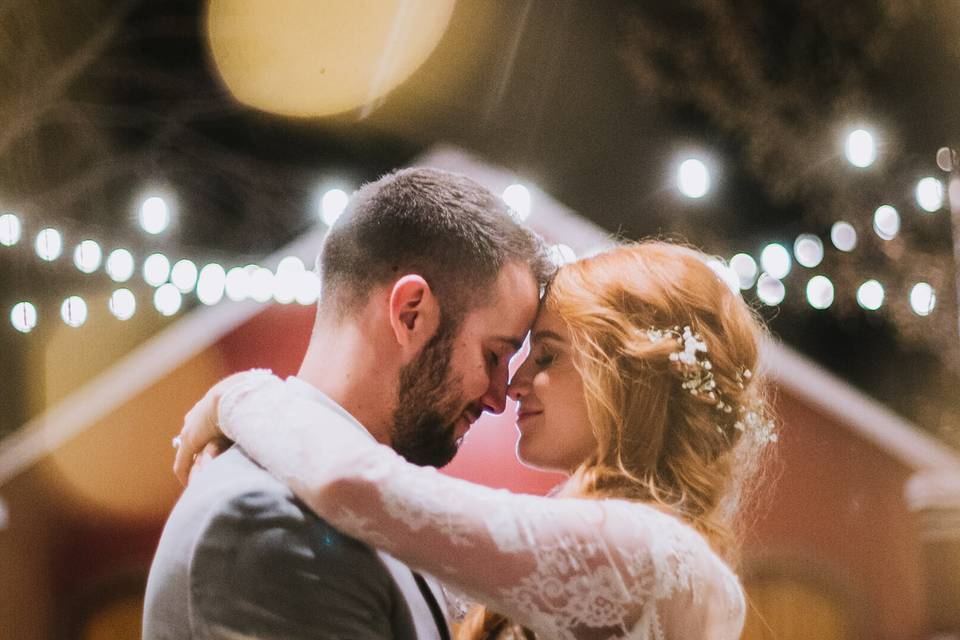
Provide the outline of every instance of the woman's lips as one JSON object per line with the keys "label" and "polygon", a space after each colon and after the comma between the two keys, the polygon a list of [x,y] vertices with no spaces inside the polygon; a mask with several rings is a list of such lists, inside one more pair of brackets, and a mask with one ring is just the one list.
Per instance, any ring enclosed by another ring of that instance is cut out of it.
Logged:
{"label": "woman's lips", "polygon": [[518,423],[521,423],[542,414],[542,411],[525,411],[518,414]]}

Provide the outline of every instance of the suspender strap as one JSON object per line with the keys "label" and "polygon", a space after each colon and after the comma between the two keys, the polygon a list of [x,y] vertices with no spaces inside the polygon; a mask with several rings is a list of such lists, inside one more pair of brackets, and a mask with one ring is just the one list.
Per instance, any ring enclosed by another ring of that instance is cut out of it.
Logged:
{"label": "suspender strap", "polygon": [[450,633],[446,623],[446,620],[432,591],[427,584],[424,578],[417,571],[412,571],[413,576],[419,588],[431,611],[440,636],[441,640],[451,640]]}

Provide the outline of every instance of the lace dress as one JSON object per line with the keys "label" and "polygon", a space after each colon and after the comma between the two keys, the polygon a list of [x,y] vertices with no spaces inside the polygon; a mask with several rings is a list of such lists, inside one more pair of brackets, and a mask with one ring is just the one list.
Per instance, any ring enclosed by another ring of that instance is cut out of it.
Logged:
{"label": "lace dress", "polygon": [[226,391],[220,403],[219,420],[225,434],[237,442],[251,457],[284,482],[319,515],[344,532],[384,550],[414,568],[432,574],[461,593],[533,630],[539,637],[559,640],[662,639],[737,639],[742,629],[746,605],[738,578],[695,530],[669,515],[639,503],[613,499],[543,498],[487,488],[408,463],[388,447],[377,443],[351,415],[307,383],[292,377],[285,381],[264,372],[251,372]]}

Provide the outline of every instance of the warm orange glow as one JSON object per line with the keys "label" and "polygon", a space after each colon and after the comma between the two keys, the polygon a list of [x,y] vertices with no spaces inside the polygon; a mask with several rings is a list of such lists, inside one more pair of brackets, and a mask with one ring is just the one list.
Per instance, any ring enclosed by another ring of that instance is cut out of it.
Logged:
{"label": "warm orange glow", "polygon": [[280,4],[251,0],[210,0],[207,13],[207,33],[212,59],[224,83],[237,100],[252,107],[285,115],[303,117],[332,115],[371,105],[397,87],[419,68],[437,46],[449,22],[456,0],[287,0]]}

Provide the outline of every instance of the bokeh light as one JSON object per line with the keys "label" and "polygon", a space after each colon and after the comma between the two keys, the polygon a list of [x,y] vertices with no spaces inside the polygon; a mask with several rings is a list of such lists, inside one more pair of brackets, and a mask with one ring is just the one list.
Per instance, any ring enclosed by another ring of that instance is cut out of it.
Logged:
{"label": "bokeh light", "polygon": [[332,227],[345,209],[349,201],[349,197],[346,192],[338,188],[334,188],[326,191],[322,197],[320,205],[321,218],[328,227]]}
{"label": "bokeh light", "polygon": [[118,319],[122,321],[130,319],[134,314],[136,310],[136,299],[133,293],[129,289],[121,288],[112,292],[108,302],[108,307],[111,313]]}
{"label": "bokeh light", "polygon": [[187,293],[193,290],[196,285],[198,277],[198,269],[194,262],[188,259],[181,259],[175,263],[171,271],[170,279],[173,285],[182,293]]}
{"label": "bokeh light", "polygon": [[939,210],[943,206],[944,200],[944,188],[941,181],[932,177],[925,177],[918,182],[915,193],[916,201],[920,208],[927,212],[933,213]]}
{"label": "bokeh light", "polygon": [[153,287],[158,287],[167,281],[170,276],[171,270],[170,260],[164,254],[158,253],[154,253],[146,258],[143,265],[143,276],[146,283]]}
{"label": "bokeh light", "polygon": [[169,208],[166,202],[162,197],[156,196],[152,196],[145,199],[141,205],[139,215],[139,222],[144,231],[150,234],[155,235],[163,232],[168,228],[170,220],[170,215]]}
{"label": "bokeh light", "polygon": [[925,282],[921,282],[914,285],[909,296],[911,308],[917,315],[924,316],[928,316],[934,309],[936,305],[936,295],[931,285]]}
{"label": "bokeh light", "polygon": [[884,289],[881,283],[874,279],[871,279],[861,284],[857,291],[856,297],[858,303],[862,308],[873,311],[877,310],[882,306],[885,295]]}
{"label": "bokeh light", "polygon": [[707,194],[710,188],[711,181],[709,171],[703,161],[695,158],[689,158],[680,163],[677,174],[677,186],[681,193],[687,197],[694,199],[700,198]]}
{"label": "bokeh light", "polygon": [[532,197],[528,188],[521,184],[515,183],[506,187],[502,194],[502,198],[507,205],[512,209],[520,220],[526,220],[530,215],[532,208]]}
{"label": "bokeh light", "polygon": [[81,242],[74,248],[73,261],[75,266],[82,272],[88,274],[95,272],[100,266],[102,262],[102,250],[100,246],[96,241],[87,239]]}
{"label": "bokeh light", "polygon": [[753,286],[759,271],[757,263],[750,254],[740,253],[733,256],[730,260],[729,264],[738,277],[739,283],[739,287],[743,290],[749,289]]}
{"label": "bokeh light", "polygon": [[766,273],[762,273],[759,278],[757,284],[757,294],[759,299],[765,304],[769,306],[775,306],[781,303],[785,299],[786,290],[784,284],[779,280]]}
{"label": "bokeh light", "polygon": [[225,293],[226,273],[224,269],[220,264],[215,263],[211,263],[204,266],[200,271],[196,287],[197,296],[201,303],[207,305],[214,305],[221,301]]}
{"label": "bokeh light", "polygon": [[847,160],[856,167],[865,168],[873,164],[876,158],[876,147],[873,135],[868,131],[864,129],[856,129],[848,134],[845,144],[844,149]]}
{"label": "bokeh light", "polygon": [[86,322],[88,313],[87,305],[84,299],[79,296],[70,296],[64,300],[61,306],[61,317],[65,324],[74,328],[82,326]]}
{"label": "bokeh light", "polygon": [[857,244],[857,235],[856,231],[852,225],[843,221],[839,221],[832,226],[831,231],[831,240],[835,247],[840,250],[846,252],[853,251]]}
{"label": "bokeh light", "polygon": [[806,292],[807,298],[809,303],[813,308],[821,310],[829,308],[834,300],[835,293],[834,286],[830,279],[821,275],[817,275],[810,279],[807,285]]}
{"label": "bokeh light", "polygon": [[5,213],[0,216],[0,245],[9,247],[15,244],[20,240],[22,232],[22,226],[18,217],[12,213]]}
{"label": "bokeh light", "polygon": [[34,305],[27,301],[22,301],[15,304],[11,310],[10,319],[12,324],[16,330],[26,334],[36,327],[38,316],[37,311]]}
{"label": "bokeh light", "polygon": [[794,254],[798,263],[807,268],[814,268],[822,262],[824,255],[824,249],[823,244],[818,236],[811,234],[801,234],[796,240],[794,244]]}
{"label": "bokeh light", "polygon": [[131,252],[123,248],[112,251],[109,255],[106,262],[106,272],[114,282],[125,282],[131,278],[135,271],[135,262]]}
{"label": "bokeh light", "polygon": [[760,262],[762,269],[770,276],[777,279],[782,279],[788,275],[791,269],[792,263],[790,254],[785,247],[777,243],[771,243],[764,247],[761,253]]}
{"label": "bokeh light", "polygon": [[61,255],[63,242],[61,234],[55,228],[43,228],[37,235],[35,242],[35,250],[37,254],[42,260],[49,261],[55,260]]}
{"label": "bokeh light", "polygon": [[180,290],[172,283],[166,283],[155,289],[153,300],[155,308],[164,316],[171,316],[175,314],[180,310],[182,303],[182,295]]}
{"label": "bokeh light", "polygon": [[892,205],[882,205],[875,210],[873,221],[874,232],[883,240],[891,240],[899,233],[901,221],[899,213]]}
{"label": "bokeh light", "polygon": [[248,295],[250,276],[249,272],[243,267],[233,267],[226,273],[225,288],[225,294],[231,300],[237,302],[245,300]]}

